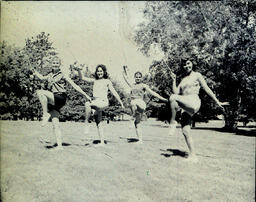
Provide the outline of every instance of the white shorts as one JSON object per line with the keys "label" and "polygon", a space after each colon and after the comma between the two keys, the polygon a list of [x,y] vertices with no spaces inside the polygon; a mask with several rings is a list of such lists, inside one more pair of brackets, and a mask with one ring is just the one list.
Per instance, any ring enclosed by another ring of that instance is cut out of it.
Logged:
{"label": "white shorts", "polygon": [[187,100],[185,101],[189,101],[191,109],[192,110],[187,110],[181,106],[179,102],[178,101],[179,106],[183,109],[181,110],[184,111],[191,115],[192,116],[199,111],[199,110],[201,106],[201,101],[198,95],[197,94],[193,94],[191,95],[182,95],[182,97],[183,97]]}
{"label": "white shorts", "polygon": [[108,99],[103,99],[97,98],[93,100],[92,100],[90,104],[91,104],[92,108],[94,106],[101,109],[104,108],[105,108],[109,106],[109,102]]}
{"label": "white shorts", "polygon": [[134,99],[132,100],[131,101],[131,105],[136,105],[139,109],[144,111],[146,108],[146,103],[141,99]]}

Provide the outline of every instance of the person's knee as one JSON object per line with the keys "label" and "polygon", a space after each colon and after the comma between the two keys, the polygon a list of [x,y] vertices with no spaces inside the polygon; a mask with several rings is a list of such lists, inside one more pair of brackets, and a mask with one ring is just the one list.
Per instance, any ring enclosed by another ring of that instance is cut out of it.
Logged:
{"label": "person's knee", "polygon": [[169,98],[170,102],[176,101],[177,95],[176,94],[172,94]]}

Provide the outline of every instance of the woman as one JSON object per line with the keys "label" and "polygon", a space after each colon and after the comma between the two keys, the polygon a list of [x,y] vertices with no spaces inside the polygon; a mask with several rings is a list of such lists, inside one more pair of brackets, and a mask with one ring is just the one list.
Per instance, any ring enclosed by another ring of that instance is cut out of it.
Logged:
{"label": "woman", "polygon": [[197,161],[197,158],[195,154],[192,138],[190,134],[191,126],[191,120],[193,115],[199,111],[201,105],[201,101],[199,97],[199,91],[201,86],[205,91],[217,104],[224,112],[223,106],[229,104],[226,102],[220,102],[212,91],[208,86],[206,82],[201,73],[193,71],[193,62],[188,59],[183,67],[185,75],[178,86],[176,86],[176,75],[173,73],[171,73],[171,77],[173,81],[173,90],[174,94],[170,96],[170,105],[172,113],[170,124],[170,129],[169,133],[172,135],[175,132],[177,123],[175,120],[177,110],[181,108],[183,112],[181,117],[181,121],[182,131],[186,141],[189,151],[188,159],[193,161]]}
{"label": "woman", "polygon": [[52,118],[53,129],[56,136],[57,141],[57,145],[56,150],[62,149],[62,143],[61,132],[59,126],[59,121],[60,109],[65,105],[67,97],[66,91],[64,87],[65,83],[65,81],[68,81],[74,88],[75,89],[82,94],[89,100],[91,100],[91,98],[78,86],[68,77],[64,76],[60,70],[61,61],[58,57],[54,57],[51,64],[52,66],[52,72],[46,76],[44,76],[37,72],[36,70],[32,69],[33,74],[42,80],[47,80],[48,82],[49,90],[37,90],[36,92],[40,102],[42,106],[43,114],[42,126],[45,126],[50,118]]}
{"label": "woman", "polygon": [[86,135],[89,131],[89,119],[91,115],[92,109],[96,110],[94,114],[98,132],[100,138],[100,142],[99,146],[100,146],[104,145],[104,141],[102,123],[101,125],[102,117],[102,112],[105,108],[109,106],[108,93],[108,91],[110,91],[118,101],[120,104],[122,108],[124,108],[123,104],[118,94],[114,88],[111,81],[108,79],[108,75],[107,70],[105,65],[99,64],[96,68],[95,74],[95,78],[90,78],[86,77],[81,73],[81,69],[77,68],[78,69],[79,77],[83,80],[90,83],[93,83],[93,100],[90,102],[86,102],[85,105],[86,122],[85,129],[85,133]]}
{"label": "woman", "polygon": [[135,82],[136,83],[132,84],[128,81],[126,69],[128,67],[124,66],[124,70],[123,75],[124,79],[131,89],[130,94],[131,101],[130,106],[131,110],[131,114],[132,120],[131,118],[132,123],[135,127],[136,132],[138,139],[138,143],[142,143],[142,137],[140,125],[143,113],[144,112],[146,108],[146,104],[143,99],[144,99],[144,95],[146,92],[152,95],[165,102],[169,101],[150,89],[148,85],[142,83],[142,73],[137,71],[134,75]]}

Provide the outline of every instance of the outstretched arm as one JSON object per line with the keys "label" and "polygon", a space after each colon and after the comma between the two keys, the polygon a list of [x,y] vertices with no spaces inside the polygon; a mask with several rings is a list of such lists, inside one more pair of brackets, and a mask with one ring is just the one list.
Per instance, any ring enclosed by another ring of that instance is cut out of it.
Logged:
{"label": "outstretched arm", "polygon": [[230,104],[227,102],[221,102],[217,99],[215,94],[213,92],[208,86],[205,80],[201,74],[199,72],[198,75],[198,80],[200,84],[208,95],[217,103],[217,105],[223,109],[224,109],[223,106],[228,105]]}
{"label": "outstretched arm", "polygon": [[96,80],[95,79],[83,76],[85,75],[83,74],[82,73],[81,68],[77,68],[78,74],[80,79],[90,83],[92,83]]}
{"label": "outstretched arm", "polygon": [[68,76],[64,75],[65,80],[70,83],[73,88],[82,94],[90,101],[91,101],[91,99],[80,87],[71,80]]}
{"label": "outstretched arm", "polygon": [[114,88],[112,83],[113,82],[109,81],[108,86],[109,89],[114,96],[118,101],[120,104],[123,109],[124,107],[123,103],[120,98],[120,97]]}
{"label": "outstretched arm", "polygon": [[127,70],[127,66],[122,67],[124,68],[124,72],[123,70],[122,74],[125,81],[128,85],[129,87],[133,87],[132,86],[128,79]]}
{"label": "outstretched arm", "polygon": [[46,80],[47,78],[47,76],[44,76],[39,73],[39,72],[32,68],[32,70],[33,74],[39,78],[41,80]]}
{"label": "outstretched arm", "polygon": [[157,93],[152,90],[146,85],[145,84],[145,88],[148,93],[155,97],[156,97],[161,100],[165,102],[168,102],[168,100],[164,98]]}

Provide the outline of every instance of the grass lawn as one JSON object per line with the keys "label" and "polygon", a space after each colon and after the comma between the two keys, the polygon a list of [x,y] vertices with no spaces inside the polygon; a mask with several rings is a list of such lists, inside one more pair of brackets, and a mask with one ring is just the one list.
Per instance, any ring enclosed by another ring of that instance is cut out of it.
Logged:
{"label": "grass lawn", "polygon": [[93,141],[98,139],[95,125],[91,123],[91,132],[88,136],[83,134],[83,123],[67,122],[60,124],[63,133],[64,151],[51,151],[51,147],[55,144],[55,138],[52,132],[51,123],[42,128],[39,122],[11,121],[1,121],[1,196],[3,202],[52,201],[68,202],[79,201],[172,201],[255,201],[255,136],[246,136],[223,132],[213,129],[223,127],[222,122],[218,121],[201,124],[197,124],[197,128],[193,129],[192,133],[199,161],[198,163],[187,162],[183,156],[187,148],[179,127],[176,134],[169,137],[167,125],[161,122],[148,120],[142,123],[144,144],[140,145],[128,140],[136,137],[134,129],[128,127],[128,122],[123,121],[117,122],[104,123],[107,144],[103,147],[96,147]]}

